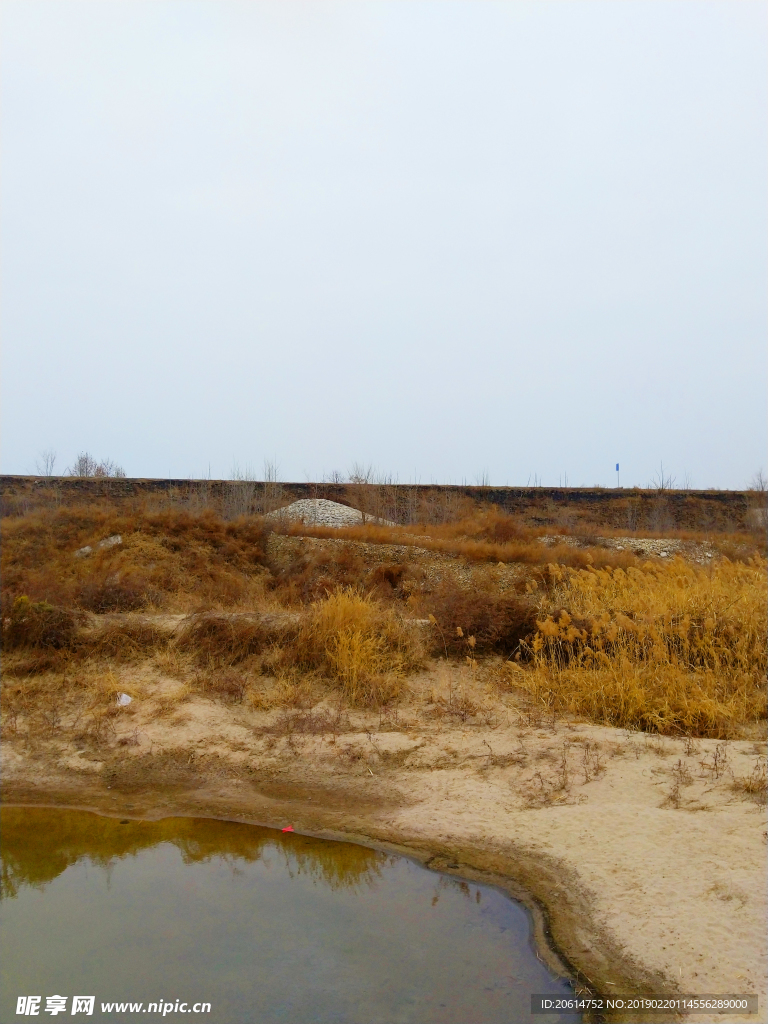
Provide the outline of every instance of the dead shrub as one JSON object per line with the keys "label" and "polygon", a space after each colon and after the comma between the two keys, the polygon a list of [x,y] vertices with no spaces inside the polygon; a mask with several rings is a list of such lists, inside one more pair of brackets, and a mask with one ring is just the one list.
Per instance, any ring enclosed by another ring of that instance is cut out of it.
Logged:
{"label": "dead shrub", "polygon": [[516,541],[524,541],[532,538],[532,530],[524,525],[518,520],[494,507],[477,515],[471,526],[465,526],[467,536],[473,536],[484,539],[496,544],[504,544]]}
{"label": "dead shrub", "polygon": [[384,563],[374,567],[369,573],[368,584],[373,594],[378,597],[385,598],[403,595],[403,585],[410,577],[412,573],[412,567],[404,563]]}
{"label": "dead shrub", "polygon": [[200,665],[232,666],[254,655],[259,655],[271,646],[289,642],[296,633],[296,627],[292,623],[269,616],[256,616],[209,614],[204,613],[188,617],[183,625],[176,642],[179,651],[191,653]]}
{"label": "dead shrub", "polygon": [[115,719],[118,713],[118,709],[112,706],[106,707],[93,706],[87,713],[82,723],[82,728],[74,734],[75,742],[91,745],[99,748],[110,744],[116,737]]}
{"label": "dead shrub", "polygon": [[459,691],[451,688],[447,697],[443,696],[434,697],[432,715],[437,716],[454,716],[463,724],[481,712],[481,706],[464,692],[463,688]]}
{"label": "dead shrub", "polygon": [[195,686],[204,694],[214,699],[218,699],[226,703],[242,703],[247,689],[247,681],[243,675],[232,669],[224,669],[203,674],[199,674],[195,679]]}
{"label": "dead shrub", "polygon": [[352,728],[347,712],[340,705],[335,709],[283,708],[275,721],[258,729],[256,733],[264,735],[289,736],[294,734],[315,735],[337,735]]}
{"label": "dead shrub", "polygon": [[81,635],[78,644],[79,650],[92,656],[120,660],[130,660],[146,658],[169,645],[169,636],[165,631],[152,623],[145,620],[138,619],[133,621],[111,622],[94,632]]}
{"label": "dead shrub", "polygon": [[368,568],[363,557],[349,546],[345,545],[326,549],[304,551],[283,569],[272,568],[272,576],[268,584],[270,589],[279,591],[282,599],[288,603],[306,604],[323,599],[340,587],[363,588],[368,572]]}
{"label": "dead shrub", "polygon": [[533,606],[515,594],[463,589],[446,581],[423,602],[424,609],[434,617],[433,648],[455,656],[467,655],[467,638],[474,638],[474,653],[498,653],[510,655],[517,651],[522,641],[536,629],[536,614]]}
{"label": "dead shrub", "polygon": [[161,595],[150,583],[147,579],[136,573],[124,577],[116,575],[99,578],[85,578],[73,596],[75,601],[81,608],[99,614],[114,612],[127,612],[139,610],[150,604],[160,603]]}
{"label": "dead shrub", "polygon": [[405,680],[399,672],[387,672],[387,673],[371,675],[363,674],[358,682],[355,702],[364,707],[379,708],[394,704],[402,699],[407,688]]}
{"label": "dead shrub", "polygon": [[77,634],[79,619],[75,612],[56,607],[44,601],[34,602],[24,595],[14,600],[7,612],[4,610],[2,618],[2,645],[4,650],[31,648],[59,650],[71,647]]}
{"label": "dead shrub", "polygon": [[3,678],[13,678],[42,675],[60,672],[66,670],[72,656],[71,650],[45,648],[36,650],[25,650],[12,655],[5,655],[3,661]]}

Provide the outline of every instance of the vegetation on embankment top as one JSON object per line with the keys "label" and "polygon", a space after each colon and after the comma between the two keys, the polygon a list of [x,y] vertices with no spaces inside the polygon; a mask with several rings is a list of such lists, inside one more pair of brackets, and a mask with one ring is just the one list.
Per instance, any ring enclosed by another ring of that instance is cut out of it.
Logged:
{"label": "vegetation on embankment top", "polygon": [[209,509],[227,518],[268,512],[302,498],[325,498],[352,506],[371,518],[382,518],[404,525],[440,525],[471,517],[477,509],[493,506],[528,526],[563,533],[594,527],[641,533],[646,536],[680,530],[714,533],[765,532],[765,493],[750,491],[596,488],[495,487],[377,483],[288,483],[239,480],[232,481],[154,480],[102,477],[98,478],[1,476],[2,515],[20,515],[43,508],[102,503],[126,511],[183,508],[194,513]]}

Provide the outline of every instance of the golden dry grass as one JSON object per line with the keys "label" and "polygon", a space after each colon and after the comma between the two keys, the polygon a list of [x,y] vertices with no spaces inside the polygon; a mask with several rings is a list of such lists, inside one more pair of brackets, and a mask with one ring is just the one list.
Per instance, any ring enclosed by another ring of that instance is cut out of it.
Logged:
{"label": "golden dry grass", "polygon": [[385,703],[395,697],[401,688],[404,674],[420,664],[424,655],[424,647],[413,623],[407,621],[399,611],[351,588],[340,588],[326,598],[312,604],[299,630],[295,646],[296,665],[319,671],[339,683],[344,693],[352,703],[374,704]]}
{"label": "golden dry grass", "polygon": [[758,556],[746,563],[732,563],[724,559],[705,571],[678,559],[665,566],[647,564],[641,568],[572,570],[551,566],[552,591],[544,601],[535,636],[526,644],[531,669],[513,671],[514,683],[551,709],[579,714],[599,723],[662,732],[721,737],[766,717],[766,561]]}
{"label": "golden dry grass", "polygon": [[[631,541],[639,535],[635,529],[621,529],[580,519],[575,526],[560,525],[534,526],[493,506],[479,504],[451,522],[392,526],[370,522],[340,529],[295,523],[285,528],[289,534],[325,538],[340,538],[364,543],[408,545],[460,558],[469,563],[518,563],[531,566],[542,566],[551,562],[578,568],[607,566],[625,568],[642,565],[643,558],[633,554]],[[730,557],[744,559],[758,553],[766,554],[765,531],[733,532],[672,528],[661,530],[645,525],[641,532],[641,537],[709,544]],[[601,538],[626,539],[628,543],[623,551],[600,543]],[[577,546],[562,537],[578,540]]]}
{"label": "golden dry grass", "polygon": [[636,556],[628,551],[620,551],[599,546],[582,548],[565,543],[549,544],[543,542],[544,532],[538,535],[521,527],[519,539],[497,541],[463,532],[474,529],[471,522],[464,521],[447,527],[429,527],[429,536],[422,534],[423,527],[389,527],[372,524],[341,528],[293,525],[285,531],[294,536],[306,536],[322,539],[341,539],[364,543],[410,546],[456,557],[470,563],[517,563],[534,566],[545,565],[553,560],[559,564],[575,566],[628,566],[638,564]]}

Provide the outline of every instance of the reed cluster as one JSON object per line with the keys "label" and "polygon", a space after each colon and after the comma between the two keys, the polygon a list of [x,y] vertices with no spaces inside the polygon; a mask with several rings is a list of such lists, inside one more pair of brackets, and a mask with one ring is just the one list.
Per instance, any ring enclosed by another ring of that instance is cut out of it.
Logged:
{"label": "reed cluster", "polygon": [[757,555],[746,563],[733,563],[724,558],[705,571],[678,559],[664,566],[647,563],[642,568],[574,570],[550,565],[551,590],[542,603],[535,634],[522,644],[531,670],[515,673],[515,683],[551,709],[575,713],[605,724],[660,732],[722,737],[766,717],[766,560]]}

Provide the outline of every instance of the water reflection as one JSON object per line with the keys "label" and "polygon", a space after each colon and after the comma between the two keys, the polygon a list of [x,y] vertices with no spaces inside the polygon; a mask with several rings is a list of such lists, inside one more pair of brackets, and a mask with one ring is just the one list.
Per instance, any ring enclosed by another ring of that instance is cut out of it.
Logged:
{"label": "water reflection", "polygon": [[207,819],[169,818],[158,821],[119,820],[79,811],[62,811],[43,808],[3,808],[0,841],[2,852],[2,875],[0,879],[0,899],[16,896],[22,886],[43,887],[79,861],[84,860],[103,868],[163,843],[170,843],[178,849],[185,864],[206,862],[213,858],[236,867],[239,861],[251,864],[262,860],[268,867],[270,854],[280,857],[291,877],[304,874],[334,890],[373,885],[391,858],[362,846],[346,843],[330,843],[295,833],[285,836],[273,829]]}
{"label": "water reflection", "polygon": [[[77,811],[7,808],[1,809],[2,903],[0,910],[0,1021],[14,1019],[17,996],[93,994],[97,1004],[91,1021],[136,1021],[135,1013],[99,1013],[101,1002],[149,1002],[162,999],[211,1002],[210,1024],[309,1022],[317,1024],[494,1024],[559,1019],[530,1016],[530,993],[570,994],[568,984],[549,975],[530,944],[530,922],[524,909],[495,890],[431,872],[412,862],[347,843],[334,843],[231,822],[184,818],[126,822]],[[142,1022],[155,1019],[142,1011]]]}

